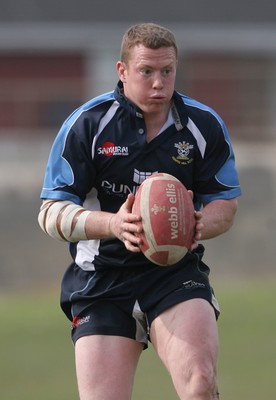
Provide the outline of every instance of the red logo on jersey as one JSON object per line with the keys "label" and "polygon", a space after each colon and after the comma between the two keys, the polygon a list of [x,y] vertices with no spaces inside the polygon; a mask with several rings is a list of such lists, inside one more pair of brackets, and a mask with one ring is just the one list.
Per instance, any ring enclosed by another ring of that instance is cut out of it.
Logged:
{"label": "red logo on jersey", "polygon": [[86,316],[85,316],[81,318],[76,316],[76,317],[73,318],[72,324],[72,328],[77,328],[83,324],[88,323],[90,320],[90,315]]}
{"label": "red logo on jersey", "polygon": [[105,155],[108,156],[112,156],[114,152],[115,148],[115,145],[111,142],[105,142],[102,147],[103,148],[98,149],[102,151],[100,153]]}
{"label": "red logo on jersey", "polygon": [[128,155],[128,147],[126,146],[116,146],[114,143],[110,142],[105,142],[102,146],[97,149],[98,154],[104,155],[108,157],[113,156],[124,156]]}

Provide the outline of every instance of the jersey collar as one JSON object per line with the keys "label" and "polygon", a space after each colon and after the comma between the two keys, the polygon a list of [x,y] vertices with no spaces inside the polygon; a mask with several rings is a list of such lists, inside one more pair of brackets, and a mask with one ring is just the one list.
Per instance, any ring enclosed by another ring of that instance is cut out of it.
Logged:
{"label": "jersey collar", "polygon": [[[178,92],[174,91],[173,96],[173,102],[171,110],[172,111],[172,115],[177,132],[181,130],[186,126],[188,122],[188,118],[187,114],[186,107],[181,97]],[[119,81],[115,89],[114,93],[115,99],[119,102],[121,106],[128,110],[132,115],[139,118],[143,118],[143,111],[137,106],[127,98],[124,96],[123,89],[123,85],[121,81]]]}

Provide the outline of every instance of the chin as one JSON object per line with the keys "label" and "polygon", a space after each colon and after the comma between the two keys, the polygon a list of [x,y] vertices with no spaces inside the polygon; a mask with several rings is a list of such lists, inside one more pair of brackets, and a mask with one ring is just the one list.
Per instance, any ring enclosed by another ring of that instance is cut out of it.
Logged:
{"label": "chin", "polygon": [[167,103],[165,104],[157,104],[151,105],[146,108],[145,108],[144,112],[147,113],[167,113],[168,107]]}

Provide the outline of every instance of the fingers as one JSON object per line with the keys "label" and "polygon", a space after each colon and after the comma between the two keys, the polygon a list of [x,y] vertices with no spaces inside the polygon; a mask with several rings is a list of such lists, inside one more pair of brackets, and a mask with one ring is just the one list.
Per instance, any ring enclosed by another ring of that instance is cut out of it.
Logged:
{"label": "fingers", "polygon": [[195,211],[195,217],[196,221],[195,228],[195,235],[194,235],[196,240],[200,240],[202,236],[202,231],[204,227],[204,225],[201,220],[202,220],[202,213],[198,211]]}
{"label": "fingers", "polygon": [[140,238],[134,235],[128,234],[130,233],[125,232],[122,236],[122,239],[121,239],[125,246],[127,250],[137,253],[141,251],[139,246],[140,246],[142,242]]}
{"label": "fingers", "polygon": [[142,231],[141,217],[132,213],[132,208],[135,197],[133,194],[129,194],[126,200],[123,204],[112,220],[112,228],[115,236],[123,242],[128,250],[134,252],[140,252],[139,245],[141,244],[141,240],[139,236],[138,236]]}
{"label": "fingers", "polygon": [[196,220],[195,227],[193,241],[191,246],[189,250],[193,250],[197,248],[198,246],[198,240],[199,242],[202,238],[202,231],[204,227],[204,225],[201,221],[202,217],[202,213],[199,211],[195,211],[195,222]]}
{"label": "fingers", "polygon": [[130,252],[134,252],[137,253],[142,251],[140,249],[138,245],[139,244],[135,245],[134,243],[127,240],[124,240],[124,244],[127,250],[132,251]]}
{"label": "fingers", "polygon": [[139,235],[142,231],[142,225],[143,224],[134,222],[135,223],[124,223],[122,226],[122,238],[126,248],[131,251],[135,252],[139,252],[140,251],[139,247],[142,243],[142,241]]}
{"label": "fingers", "polygon": [[122,208],[124,208],[126,212],[130,213],[132,212],[132,208],[135,198],[135,196],[131,193],[130,193],[127,198],[125,202],[122,206]]}
{"label": "fingers", "polygon": [[193,192],[194,191],[188,190],[188,192],[192,200],[193,200],[194,195]]}

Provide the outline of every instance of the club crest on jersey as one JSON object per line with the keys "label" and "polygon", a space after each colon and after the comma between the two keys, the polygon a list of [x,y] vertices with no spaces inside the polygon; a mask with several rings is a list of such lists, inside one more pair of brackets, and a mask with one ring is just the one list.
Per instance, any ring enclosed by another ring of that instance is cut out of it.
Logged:
{"label": "club crest on jersey", "polygon": [[127,156],[129,155],[128,148],[127,146],[118,146],[111,142],[105,142],[102,146],[97,149],[97,153],[100,155],[103,155],[107,157],[114,156]]}
{"label": "club crest on jersey", "polygon": [[190,150],[191,150],[195,147],[184,141],[183,142],[175,143],[174,146],[177,150],[177,156],[173,156],[172,159],[179,164],[184,165],[186,165],[192,162],[194,158],[190,158]]}

